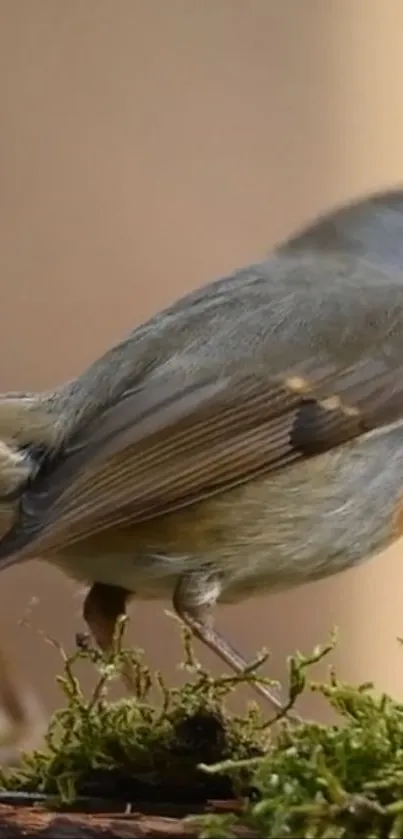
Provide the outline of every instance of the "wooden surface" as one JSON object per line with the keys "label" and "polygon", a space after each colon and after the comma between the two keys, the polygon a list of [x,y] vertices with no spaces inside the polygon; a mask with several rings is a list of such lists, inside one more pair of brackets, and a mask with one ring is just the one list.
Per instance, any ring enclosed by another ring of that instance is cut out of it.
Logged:
{"label": "wooden surface", "polygon": [[101,815],[53,813],[43,811],[37,808],[31,808],[0,805],[0,834],[3,839],[57,839],[101,839],[132,839],[136,837],[161,839],[175,836],[186,839],[197,836],[197,832],[189,826],[185,827],[181,819],[148,816],[136,813],[128,815],[106,814]]}
{"label": "wooden surface", "polygon": [[[36,807],[26,807],[6,805],[0,805],[0,839],[141,839],[169,839],[174,836],[180,839],[195,839],[201,830],[195,825],[185,824],[183,819],[149,815],[135,812],[127,815],[109,814],[98,815],[79,813],[70,814],[48,812]],[[236,834],[242,839],[253,836],[247,831],[242,830]]]}

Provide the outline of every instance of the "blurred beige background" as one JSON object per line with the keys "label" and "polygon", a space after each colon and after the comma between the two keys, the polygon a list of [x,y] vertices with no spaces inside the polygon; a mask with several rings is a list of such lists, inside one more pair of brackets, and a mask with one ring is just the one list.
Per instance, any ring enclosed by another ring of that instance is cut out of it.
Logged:
{"label": "blurred beige background", "polygon": [[[289,0],[169,0],[68,0],[0,0],[0,319],[0,389],[45,388],[74,375],[132,327],[175,296],[263,255],[273,243],[324,208],[370,189],[403,182],[403,52],[401,48],[403,5],[397,0],[305,0],[304,4]],[[283,675],[285,656],[297,647],[307,649],[325,638],[335,623],[341,630],[336,660],[340,674],[349,679],[375,679],[380,687],[403,694],[403,659],[395,638],[403,632],[403,558],[400,547],[380,560],[331,581],[234,608],[218,608],[217,623],[250,655],[266,644],[273,649],[272,673]],[[80,615],[81,595],[75,584],[37,563],[5,572],[1,577],[0,622],[25,677],[39,689],[50,709],[61,700],[54,678],[60,667],[59,655],[31,629],[18,626],[34,595],[39,601],[30,612],[33,624],[71,648],[75,631],[82,628]],[[160,606],[136,605],[131,613],[130,637],[146,649],[149,660],[172,679],[180,678],[178,632]]]}

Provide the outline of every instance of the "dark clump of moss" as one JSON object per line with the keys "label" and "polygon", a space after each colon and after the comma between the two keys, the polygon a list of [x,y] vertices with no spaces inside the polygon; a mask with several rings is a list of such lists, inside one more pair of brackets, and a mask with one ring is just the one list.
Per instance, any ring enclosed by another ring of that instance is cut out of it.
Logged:
{"label": "dark clump of moss", "polygon": [[[289,709],[304,689],[318,690],[343,719],[339,726],[307,722],[297,725],[277,716],[275,729],[253,705],[243,717],[232,716],[225,706],[229,694],[239,682],[250,682],[258,678],[255,666],[240,677],[214,679],[194,661],[189,636],[185,636],[185,666],[190,672],[189,682],[179,688],[167,688],[158,673],[152,676],[139,654],[122,648],[122,623],[113,653],[108,659],[86,646],[64,661],[64,673],[59,682],[67,698],[67,707],[57,712],[51,722],[44,751],[26,755],[19,769],[1,775],[0,786],[5,789],[46,793],[57,797],[65,806],[81,795],[135,802],[143,799],[189,804],[189,810],[211,798],[236,798],[235,812],[197,816],[201,837],[233,836],[240,826],[248,828],[252,837],[304,837],[308,839],[356,838],[397,839],[403,836],[403,705],[387,696],[375,697],[370,684],[353,687],[339,682],[332,671],[326,684],[307,682],[308,668],[333,649],[333,643],[307,657],[298,654],[289,661]],[[108,702],[105,694],[109,683],[129,663],[136,675],[137,690],[134,699]],[[76,660],[89,657],[100,669],[100,679],[91,699],[85,699],[73,671]],[[160,687],[162,702],[154,705],[149,696],[153,684]]]}

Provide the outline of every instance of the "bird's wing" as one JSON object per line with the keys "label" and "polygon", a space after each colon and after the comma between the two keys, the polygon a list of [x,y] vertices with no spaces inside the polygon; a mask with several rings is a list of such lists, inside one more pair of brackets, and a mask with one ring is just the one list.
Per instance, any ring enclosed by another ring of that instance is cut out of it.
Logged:
{"label": "bird's wing", "polygon": [[106,529],[138,523],[184,507],[264,474],[269,474],[301,459],[311,457],[348,441],[380,425],[403,417],[403,369],[393,364],[389,357],[379,354],[378,359],[358,360],[350,367],[315,376],[313,368],[309,380],[296,375],[270,377],[263,369],[224,378],[189,381],[178,376],[129,393],[77,436],[59,462],[33,484],[24,494],[20,521],[16,533],[0,543],[0,557],[26,546],[30,555],[55,550]]}

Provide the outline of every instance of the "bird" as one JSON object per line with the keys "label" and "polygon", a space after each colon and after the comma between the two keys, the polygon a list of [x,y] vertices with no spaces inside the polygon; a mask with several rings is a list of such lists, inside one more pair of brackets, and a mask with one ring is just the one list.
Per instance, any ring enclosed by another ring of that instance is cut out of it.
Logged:
{"label": "bird", "polygon": [[[175,612],[193,634],[238,673],[248,661],[216,630],[213,620],[216,603],[234,603],[318,580],[357,566],[403,536],[403,188],[390,188],[351,200],[317,217],[272,249],[265,258],[190,292],[137,327],[77,376],[48,392],[6,392],[0,400],[0,570],[37,557],[89,587],[82,613],[94,640],[104,652],[110,649],[117,621],[132,599],[170,599]],[[263,683],[255,688],[278,709],[283,700]],[[13,684],[9,673],[8,698]]]}

